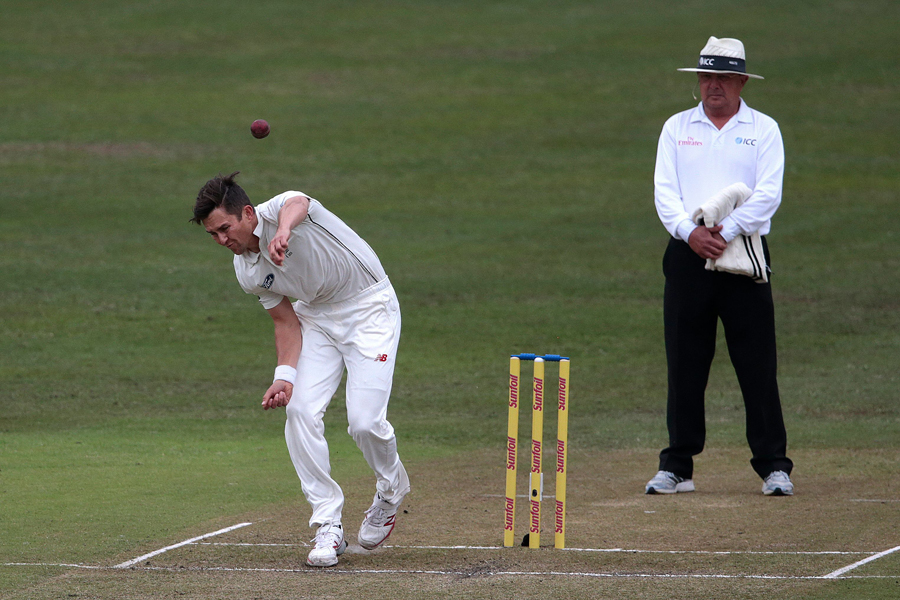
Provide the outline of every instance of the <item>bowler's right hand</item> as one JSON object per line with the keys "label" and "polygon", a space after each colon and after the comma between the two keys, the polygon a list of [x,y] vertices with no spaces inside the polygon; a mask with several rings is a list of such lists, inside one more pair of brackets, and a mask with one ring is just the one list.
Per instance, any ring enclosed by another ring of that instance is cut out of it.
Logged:
{"label": "bowler's right hand", "polygon": [[265,393],[262,403],[263,408],[267,410],[271,408],[277,408],[286,406],[289,402],[291,398],[293,390],[293,384],[282,380],[275,380]]}

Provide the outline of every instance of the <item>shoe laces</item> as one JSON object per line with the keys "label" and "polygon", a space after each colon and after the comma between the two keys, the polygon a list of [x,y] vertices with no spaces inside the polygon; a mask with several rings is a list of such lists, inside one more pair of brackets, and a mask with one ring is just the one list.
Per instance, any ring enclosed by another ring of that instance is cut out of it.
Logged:
{"label": "shoe laces", "polygon": [[333,548],[340,544],[341,537],[340,530],[335,526],[327,525],[319,528],[311,543],[315,543],[315,548]]}
{"label": "shoe laces", "polygon": [[366,513],[367,515],[367,521],[373,526],[379,527],[384,526],[390,517],[389,511],[388,511],[376,505],[372,506]]}

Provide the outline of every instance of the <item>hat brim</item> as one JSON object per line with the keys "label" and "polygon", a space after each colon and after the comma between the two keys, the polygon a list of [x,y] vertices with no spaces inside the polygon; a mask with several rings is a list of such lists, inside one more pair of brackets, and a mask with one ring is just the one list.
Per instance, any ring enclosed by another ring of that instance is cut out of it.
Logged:
{"label": "hat brim", "polygon": [[715,70],[711,69],[689,68],[678,68],[677,71],[684,72],[712,73],[715,74],[731,74],[742,75],[756,79],[765,79],[764,77],[759,75],[729,70]]}

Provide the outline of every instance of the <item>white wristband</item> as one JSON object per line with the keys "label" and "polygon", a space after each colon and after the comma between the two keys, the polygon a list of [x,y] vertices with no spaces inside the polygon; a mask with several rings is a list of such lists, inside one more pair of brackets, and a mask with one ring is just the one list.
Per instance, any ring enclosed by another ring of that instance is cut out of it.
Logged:
{"label": "white wristband", "polygon": [[278,365],[275,370],[273,382],[278,380],[282,380],[287,382],[293,384],[296,378],[297,371],[293,367],[286,365]]}

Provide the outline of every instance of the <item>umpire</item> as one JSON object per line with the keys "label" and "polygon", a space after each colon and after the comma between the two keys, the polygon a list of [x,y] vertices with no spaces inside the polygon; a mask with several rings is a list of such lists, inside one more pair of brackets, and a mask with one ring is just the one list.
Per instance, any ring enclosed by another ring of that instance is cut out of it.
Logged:
{"label": "umpire", "polygon": [[[677,70],[697,73],[701,99],[699,106],[676,114],[666,121],[659,140],[654,179],[656,211],[671,236],[662,262],[665,277],[664,326],[668,373],[667,422],[670,445],[659,454],[659,472],[646,484],[646,494],[668,494],[693,491],[693,457],[703,451],[705,440],[704,396],[715,351],[718,319],[722,321],[728,350],[742,392],[746,413],[746,434],[752,454],[751,465],[764,482],[762,490],[765,495],[793,495],[792,462],[786,455],[786,436],[776,377],[777,365],[773,299],[770,282],[758,282],[749,276],[716,270],[712,260],[720,258],[733,239],[735,244],[757,232],[761,235],[768,270],[769,256],[765,238],[782,197],[784,150],[780,130],[774,119],[749,107],[739,96],[749,78],[763,78],[746,72],[744,45],[737,39],[710,37],[700,54],[697,67]],[[734,183],[745,183],[753,193],[714,227],[697,226],[691,217],[706,200]]]}

